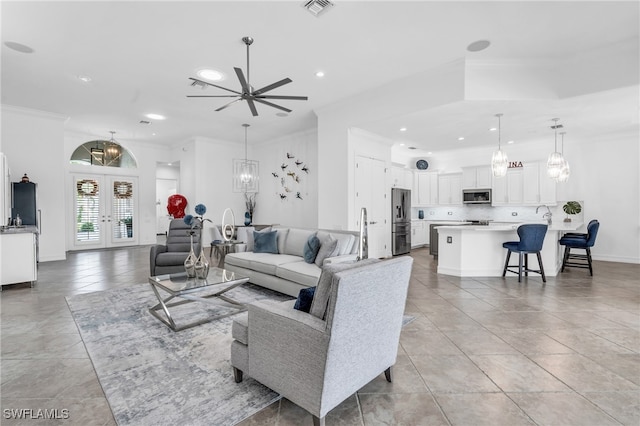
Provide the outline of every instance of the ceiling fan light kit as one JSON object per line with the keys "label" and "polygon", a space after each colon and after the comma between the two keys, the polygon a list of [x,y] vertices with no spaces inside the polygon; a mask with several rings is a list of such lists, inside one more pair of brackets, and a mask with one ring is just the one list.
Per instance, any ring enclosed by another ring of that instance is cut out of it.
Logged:
{"label": "ceiling fan light kit", "polygon": [[198,86],[203,88],[207,86],[212,86],[233,93],[233,95],[188,95],[187,97],[218,97],[237,98],[214,110],[220,111],[240,101],[246,101],[253,116],[258,116],[258,114],[255,103],[259,103],[290,113],[292,110],[268,101],[267,99],[294,100],[308,100],[308,96],[265,95],[265,93],[292,82],[291,78],[285,78],[256,90],[250,85],[250,47],[254,40],[253,38],[246,36],[241,39],[246,46],[247,56],[246,79],[244,73],[241,68],[233,67],[241,87],[240,91],[230,89],[208,82],[194,78],[188,78],[192,81],[191,86]]}

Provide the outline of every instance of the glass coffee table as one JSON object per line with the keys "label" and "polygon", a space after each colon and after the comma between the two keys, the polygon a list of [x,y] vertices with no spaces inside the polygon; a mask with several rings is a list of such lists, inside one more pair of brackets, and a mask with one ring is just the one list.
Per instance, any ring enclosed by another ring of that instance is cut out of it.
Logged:
{"label": "glass coffee table", "polygon": [[[244,311],[247,306],[223,294],[247,282],[250,278],[221,268],[211,267],[206,279],[187,278],[187,273],[181,273],[148,277],[151,287],[159,302],[148,310],[151,314],[166,325],[172,330],[176,332]],[[223,314],[210,317],[178,326],[171,314],[169,308],[195,301],[210,303],[227,308]],[[163,298],[159,292],[168,293],[168,297]],[[184,299],[169,303],[174,298]],[[228,313],[228,308],[233,309]]]}

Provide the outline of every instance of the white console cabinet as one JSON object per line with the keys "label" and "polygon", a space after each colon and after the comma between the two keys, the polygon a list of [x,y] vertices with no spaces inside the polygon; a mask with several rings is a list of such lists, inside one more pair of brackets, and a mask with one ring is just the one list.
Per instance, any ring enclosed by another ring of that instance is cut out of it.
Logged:
{"label": "white console cabinet", "polygon": [[33,284],[37,279],[36,238],[36,234],[32,232],[4,232],[0,234],[0,242],[1,264],[0,275],[1,285],[29,282]]}

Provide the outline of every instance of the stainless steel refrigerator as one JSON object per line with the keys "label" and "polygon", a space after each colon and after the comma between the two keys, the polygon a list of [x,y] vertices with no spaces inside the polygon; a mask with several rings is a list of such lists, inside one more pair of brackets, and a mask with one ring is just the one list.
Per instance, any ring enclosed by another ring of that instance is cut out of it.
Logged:
{"label": "stainless steel refrigerator", "polygon": [[406,189],[392,188],[391,194],[392,222],[392,254],[395,255],[409,253],[411,249],[411,191]]}

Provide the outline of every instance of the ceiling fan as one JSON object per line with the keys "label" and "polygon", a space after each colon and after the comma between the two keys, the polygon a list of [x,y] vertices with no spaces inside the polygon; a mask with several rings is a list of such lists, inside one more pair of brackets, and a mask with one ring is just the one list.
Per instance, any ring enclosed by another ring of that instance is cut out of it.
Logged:
{"label": "ceiling fan", "polygon": [[289,77],[266,86],[255,91],[249,81],[249,48],[254,40],[249,36],[241,38],[247,47],[247,75],[246,80],[242,68],[233,67],[240,82],[241,87],[241,91],[232,90],[218,85],[194,78],[188,78],[192,81],[191,86],[199,86],[203,88],[208,85],[234,93],[234,95],[189,95],[186,97],[235,97],[236,99],[215,110],[220,111],[239,101],[246,100],[253,116],[259,116],[254,102],[261,103],[281,110],[288,113],[292,110],[265,100],[268,99],[299,100],[307,100],[308,96],[265,95],[265,93],[284,85],[293,82]]}

